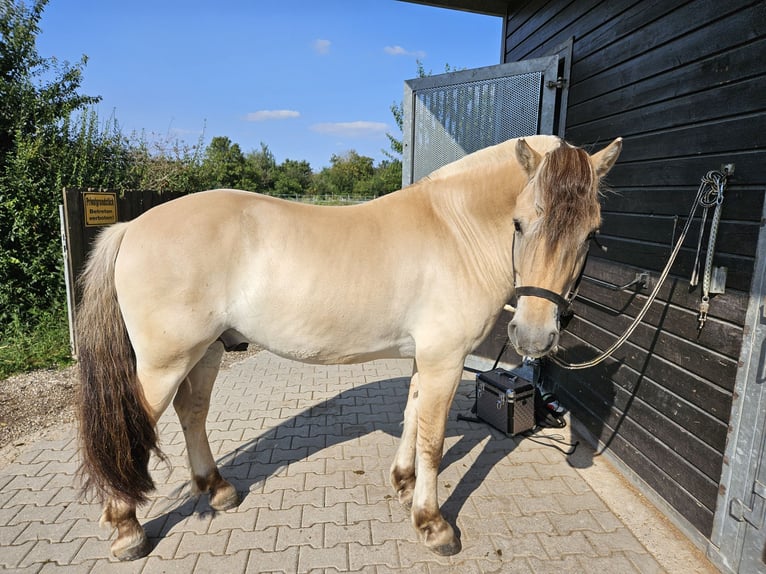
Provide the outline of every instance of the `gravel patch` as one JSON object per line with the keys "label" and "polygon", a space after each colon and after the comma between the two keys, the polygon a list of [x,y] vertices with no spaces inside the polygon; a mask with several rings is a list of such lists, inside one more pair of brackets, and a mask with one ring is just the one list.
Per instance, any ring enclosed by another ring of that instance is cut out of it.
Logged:
{"label": "gravel patch", "polygon": [[[34,442],[42,438],[64,432],[71,432],[71,424],[74,420],[74,402],[78,380],[77,365],[61,369],[43,369],[13,376],[0,381],[0,466],[7,464],[16,458],[24,445]],[[253,347],[245,351],[225,353],[220,370],[227,370],[234,365],[255,355],[260,349]]]}

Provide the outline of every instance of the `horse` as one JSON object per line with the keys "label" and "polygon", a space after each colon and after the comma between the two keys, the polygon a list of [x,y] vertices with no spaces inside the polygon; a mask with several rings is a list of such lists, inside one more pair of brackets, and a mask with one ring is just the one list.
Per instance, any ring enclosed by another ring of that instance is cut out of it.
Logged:
{"label": "horse", "polygon": [[590,238],[600,225],[600,181],[616,162],[622,146],[620,137],[594,155],[553,136],[532,136],[505,142],[471,154],[394,193],[354,206],[313,206],[238,190],[215,190],[191,194],[153,208],[132,221],[111,225],[98,236],[79,282],[82,294],[77,313],[77,345],[80,379],[77,407],[83,489],[104,504],[100,523],[118,531],[110,552],[121,561],[143,557],[152,549],[135,513],[155,486],[147,466],[152,453],[162,456],[155,423],[172,402],[184,431],[194,495],[208,494],[211,508],[223,511],[239,505],[239,493],[219,472],[208,442],[205,419],[224,347],[222,340],[252,343],[286,358],[317,364],[360,362],[386,357],[414,359],[400,442],[390,470],[390,482],[425,547],[443,556],[457,554],[462,546],[452,526],[441,516],[437,498],[437,480],[449,410],[468,354],[486,337],[515,291],[518,308],[506,331],[519,354],[539,358],[557,347],[560,314],[585,260]]}

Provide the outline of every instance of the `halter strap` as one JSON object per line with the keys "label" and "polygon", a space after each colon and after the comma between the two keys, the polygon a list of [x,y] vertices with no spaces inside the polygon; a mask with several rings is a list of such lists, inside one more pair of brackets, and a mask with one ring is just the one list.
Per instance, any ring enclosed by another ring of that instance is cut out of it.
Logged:
{"label": "halter strap", "polygon": [[[517,299],[523,296],[532,296],[545,299],[557,305],[560,315],[568,311],[579,290],[589,256],[589,250],[587,250],[578,275],[572,287],[566,297],[560,294],[544,288],[533,286],[525,286],[514,287],[514,293]],[[515,286],[515,234],[512,249],[513,281]],[[594,240],[600,246],[595,238],[595,234],[593,233],[586,237],[588,241]]]}
{"label": "halter strap", "polygon": [[517,297],[528,296],[532,296],[542,298],[552,302],[558,306],[560,312],[566,310],[570,304],[570,300],[569,300],[557,293],[547,289],[533,286],[520,286],[515,289],[515,294]]}

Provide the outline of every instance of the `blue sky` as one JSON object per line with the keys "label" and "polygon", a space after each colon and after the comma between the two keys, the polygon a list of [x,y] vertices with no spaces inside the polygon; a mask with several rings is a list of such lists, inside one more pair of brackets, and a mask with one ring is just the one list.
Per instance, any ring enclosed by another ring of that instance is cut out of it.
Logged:
{"label": "blue sky", "polygon": [[475,68],[499,63],[502,19],[390,0],[183,0],[50,0],[41,20],[37,51],[43,56],[76,63],[84,53],[88,58],[81,93],[104,98],[97,108],[101,121],[115,116],[124,134],[144,131],[148,137],[179,138],[193,145],[203,135],[205,145],[213,136],[227,136],[246,152],[267,144],[280,163],[285,159],[308,160],[315,171],[328,164],[331,156],[353,149],[378,161],[384,158],[381,149],[388,149],[387,131],[399,135],[389,107],[402,99],[403,81],[416,76],[418,59],[432,73],[442,73],[446,63],[455,68]]}

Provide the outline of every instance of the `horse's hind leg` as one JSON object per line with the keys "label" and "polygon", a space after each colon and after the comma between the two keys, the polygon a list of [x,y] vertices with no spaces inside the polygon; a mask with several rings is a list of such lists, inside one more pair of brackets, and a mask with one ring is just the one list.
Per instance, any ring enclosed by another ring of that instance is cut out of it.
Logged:
{"label": "horse's hind leg", "polygon": [[[143,557],[152,549],[143,528],[137,519],[136,512],[136,502],[112,497],[107,500],[99,523],[103,526],[108,525],[117,530],[117,536],[111,545],[111,552],[119,560],[133,560]],[[170,369],[151,369],[147,367],[137,367],[138,378],[141,382],[144,398],[151,420],[157,422],[171,401],[183,373]]]}
{"label": "horse's hind leg", "polygon": [[191,472],[193,495],[209,492],[210,498],[210,506],[216,510],[226,510],[237,506],[240,501],[238,493],[232,485],[221,477],[210,448],[205,424],[208,412],[212,390],[219,368],[223,351],[223,344],[217,340],[209,348],[203,357],[194,367],[178,389],[173,404],[183,429]]}
{"label": "horse's hind leg", "polygon": [[390,471],[390,480],[400,502],[405,508],[410,509],[416,480],[415,471],[415,463],[417,431],[417,422],[418,374],[415,366],[409,388],[407,404],[405,408],[402,435]]}

